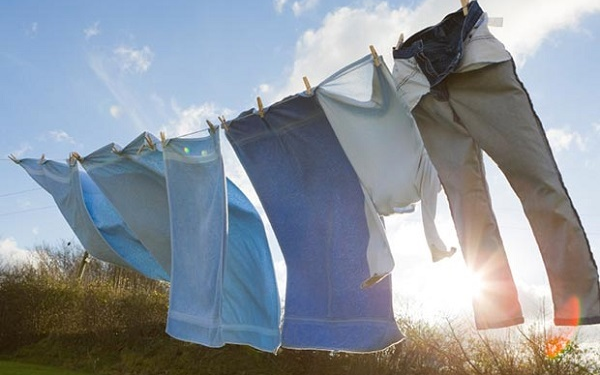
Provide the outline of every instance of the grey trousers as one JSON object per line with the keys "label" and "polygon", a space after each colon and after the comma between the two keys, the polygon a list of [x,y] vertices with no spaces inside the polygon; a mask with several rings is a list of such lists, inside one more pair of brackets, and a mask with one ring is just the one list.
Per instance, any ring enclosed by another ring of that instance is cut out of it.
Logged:
{"label": "grey trousers", "polygon": [[514,64],[511,60],[468,72],[452,74],[419,101],[413,112],[425,145],[448,197],[451,211],[465,260],[470,269],[481,275],[486,284],[483,291],[473,301],[477,328],[483,329],[508,326],[524,322],[516,290],[491,204],[482,157],[482,149],[495,161],[520,199],[540,250],[549,279],[554,305],[554,321],[556,325],[600,324],[600,295],[597,267],[579,218],[565,187],[539,119],[534,111],[529,97],[515,71]]}

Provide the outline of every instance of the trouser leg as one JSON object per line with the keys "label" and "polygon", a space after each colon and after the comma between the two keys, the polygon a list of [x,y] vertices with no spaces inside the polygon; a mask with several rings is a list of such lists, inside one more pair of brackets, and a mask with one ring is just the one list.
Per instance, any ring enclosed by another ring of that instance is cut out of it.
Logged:
{"label": "trouser leg", "polygon": [[468,266],[482,281],[482,291],[473,297],[476,326],[481,329],[502,327],[522,323],[523,319],[516,289],[491,205],[488,187],[486,182],[481,150],[465,128],[448,101],[447,92],[442,84],[439,88],[423,97],[413,111],[426,148],[437,171],[447,196],[464,258]]}
{"label": "trouser leg", "polygon": [[521,201],[539,247],[547,271],[553,299],[556,325],[568,325],[600,323],[600,299],[597,268],[579,218],[565,187],[541,124],[531,105],[530,98],[516,75],[513,61],[508,61],[471,72],[451,75],[446,82],[449,94],[449,102],[468,132],[489,156],[497,163]]}

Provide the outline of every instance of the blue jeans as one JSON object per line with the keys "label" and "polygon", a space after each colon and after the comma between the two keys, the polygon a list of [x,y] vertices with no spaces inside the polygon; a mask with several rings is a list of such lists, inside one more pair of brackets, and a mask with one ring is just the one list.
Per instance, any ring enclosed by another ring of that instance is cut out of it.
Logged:
{"label": "blue jeans", "polygon": [[462,9],[448,15],[438,24],[419,31],[404,42],[400,48],[392,50],[394,59],[405,59],[414,57],[422,71],[430,83],[431,87],[435,86],[456,69],[460,62],[463,55],[464,40],[483,15],[483,11],[476,1],[471,1],[468,6],[468,15],[464,16]]}
{"label": "blue jeans", "polygon": [[[443,58],[430,51],[424,54],[431,53],[435,61],[447,61],[437,67],[440,74],[431,86],[427,70],[415,56],[402,52],[395,61],[394,74],[398,94],[409,102],[424,143],[445,190],[465,261],[471,270],[479,274],[484,282],[483,291],[473,300],[477,328],[496,328],[522,323],[523,318],[517,292],[491,203],[491,198],[485,175],[483,150],[496,162],[520,200],[537,242],[549,280],[554,306],[554,322],[558,325],[600,324],[600,291],[597,268],[583,227],[564,184],[541,122],[534,110],[529,95],[517,75],[514,63],[502,44],[488,31],[484,13],[463,42],[462,57],[455,66],[450,56],[459,57],[460,48]],[[472,22],[455,23],[453,35],[463,35]],[[468,14],[478,15],[472,10],[480,8],[473,2]],[[426,45],[437,46],[429,40]],[[442,33],[440,41],[447,41]],[[463,17],[455,14],[448,17]]]}

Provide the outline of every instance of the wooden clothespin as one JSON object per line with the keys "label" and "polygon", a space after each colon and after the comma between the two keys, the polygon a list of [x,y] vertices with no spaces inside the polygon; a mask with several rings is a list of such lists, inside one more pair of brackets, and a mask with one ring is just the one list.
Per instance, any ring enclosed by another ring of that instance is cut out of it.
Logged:
{"label": "wooden clothespin", "polygon": [[12,154],[10,154],[9,153],[8,158],[11,160],[15,163],[18,164],[20,163],[20,161],[17,157]]}
{"label": "wooden clothespin", "polygon": [[229,127],[226,120],[224,116],[219,116],[218,119],[220,120],[222,128],[223,127],[227,132],[229,129]]}
{"label": "wooden clothespin", "polygon": [[39,161],[39,164],[43,164],[46,161],[45,154],[42,154]]}
{"label": "wooden clothespin", "polygon": [[164,145],[166,141],[166,136],[165,132],[161,131],[160,134],[161,143],[164,147]]}
{"label": "wooden clothespin", "polygon": [[369,48],[373,58],[374,63],[376,67],[379,67],[381,63],[379,57],[379,56],[373,45],[370,45]]}
{"label": "wooden clothespin", "polygon": [[306,88],[306,91],[305,91],[307,95],[311,95],[312,93],[312,89],[307,77],[305,76],[304,75],[303,80],[304,84]]}
{"label": "wooden clothespin", "polygon": [[155,150],[156,148],[156,146],[153,141],[149,134],[150,133],[145,133],[145,139],[148,146],[151,150]]}
{"label": "wooden clothespin", "polygon": [[394,49],[399,50],[402,45],[404,42],[404,34],[402,33],[400,33],[397,43]]}
{"label": "wooden clothespin", "polygon": [[258,112],[260,117],[263,118],[264,116],[264,109],[262,101],[259,95],[257,98]]}
{"label": "wooden clothespin", "polygon": [[210,133],[213,134],[215,133],[217,129],[215,125],[209,120],[206,120],[207,125],[208,123]]}
{"label": "wooden clothespin", "polygon": [[136,153],[137,155],[141,154],[141,153],[147,145],[144,143],[142,144],[141,144]]}
{"label": "wooden clothespin", "polygon": [[70,164],[74,164],[74,161],[77,161],[82,162],[82,157],[77,152],[73,151],[74,152],[71,152],[69,156],[69,160]]}
{"label": "wooden clothespin", "polygon": [[461,0],[461,4],[464,17],[465,16],[468,14],[468,6],[469,0]]}

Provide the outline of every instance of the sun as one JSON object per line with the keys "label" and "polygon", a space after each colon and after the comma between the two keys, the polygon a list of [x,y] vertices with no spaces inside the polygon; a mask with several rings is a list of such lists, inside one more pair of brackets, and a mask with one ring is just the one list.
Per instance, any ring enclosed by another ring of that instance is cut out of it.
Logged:
{"label": "sun", "polygon": [[473,299],[479,296],[483,291],[485,286],[481,276],[469,270],[459,259],[439,262],[434,264],[423,265],[418,271],[414,273],[410,280],[404,280],[399,283],[403,285],[412,285],[404,290],[408,295],[399,295],[399,299],[410,298],[414,306],[418,306],[418,309],[412,309],[418,311],[419,318],[432,319],[451,316],[472,314]]}

